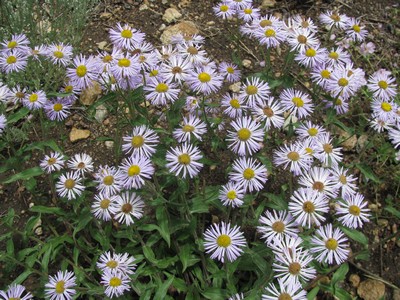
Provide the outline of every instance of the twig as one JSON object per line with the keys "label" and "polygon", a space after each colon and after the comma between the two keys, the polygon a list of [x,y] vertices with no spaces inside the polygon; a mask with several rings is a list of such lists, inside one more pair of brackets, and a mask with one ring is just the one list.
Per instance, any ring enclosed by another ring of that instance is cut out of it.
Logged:
{"label": "twig", "polygon": [[384,283],[390,287],[394,289],[400,290],[400,288],[392,283],[387,281],[379,276],[369,271],[364,268],[359,266],[351,260],[347,261],[353,266],[361,271],[366,274],[363,276],[380,281]]}

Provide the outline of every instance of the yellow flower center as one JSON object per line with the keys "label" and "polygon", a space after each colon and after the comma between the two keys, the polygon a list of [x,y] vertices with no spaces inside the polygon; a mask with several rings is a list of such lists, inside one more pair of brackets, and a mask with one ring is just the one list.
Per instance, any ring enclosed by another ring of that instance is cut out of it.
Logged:
{"label": "yellow flower center", "polygon": [[135,176],[139,174],[140,174],[141,169],[140,168],[138,165],[133,165],[129,167],[128,172],[128,176]]}
{"label": "yellow flower center", "polygon": [[31,94],[29,97],[29,101],[32,103],[37,101],[38,99],[38,95],[36,94]]}
{"label": "yellow flower center", "polygon": [[21,99],[25,97],[25,93],[21,92],[16,92],[15,95],[17,98]]}
{"label": "yellow flower center", "polygon": [[122,282],[122,280],[120,278],[116,277],[112,277],[109,282],[109,285],[112,287],[117,287],[121,286]]}
{"label": "yellow flower center", "polygon": [[331,74],[331,72],[327,70],[322,70],[320,73],[321,77],[323,77],[325,79],[329,79]]}
{"label": "yellow flower center", "polygon": [[315,182],[314,182],[312,187],[314,190],[318,190],[319,192],[323,192],[324,188],[324,184],[322,182],[318,181],[317,181]]}
{"label": "yellow flower center", "polygon": [[236,197],[236,192],[233,190],[230,191],[226,194],[228,195],[226,195],[229,200],[234,200]]}
{"label": "yellow flower center", "polygon": [[69,189],[73,189],[75,185],[75,181],[72,179],[70,178],[66,180],[64,184],[65,188]]}
{"label": "yellow flower center", "polygon": [[313,149],[312,149],[308,147],[306,147],[305,150],[307,153],[307,154],[312,155],[314,153]]}
{"label": "yellow flower center", "polygon": [[333,152],[333,146],[330,144],[327,143],[323,145],[323,148],[324,152],[329,154]]}
{"label": "yellow flower center", "polygon": [[63,294],[65,290],[65,282],[62,280],[61,280],[57,282],[55,286],[55,290],[57,294]]}
{"label": "yellow flower center", "polygon": [[300,156],[298,152],[292,151],[288,153],[287,156],[291,161],[298,161],[300,158]]}
{"label": "yellow flower center", "polygon": [[61,103],[57,103],[53,105],[53,110],[57,112],[61,111],[63,109],[63,105]]}
{"label": "yellow flower center", "polygon": [[125,29],[121,31],[121,37],[128,39],[132,38],[133,34],[131,30],[127,29]]}
{"label": "yellow flower center", "polygon": [[285,224],[281,221],[277,221],[272,224],[272,228],[275,232],[279,233],[283,233],[285,229]]}
{"label": "yellow flower center", "polygon": [[117,267],[118,267],[118,262],[114,260],[111,260],[107,262],[106,265],[107,267],[113,269]]}
{"label": "yellow flower center", "polygon": [[312,127],[313,128],[309,128],[307,131],[310,136],[316,136],[318,134],[318,130],[316,128]]}
{"label": "yellow flower center", "polygon": [[382,89],[386,90],[388,87],[388,83],[385,81],[382,80],[378,82],[378,86]]}
{"label": "yellow flower center", "polygon": [[313,213],[315,210],[315,205],[310,201],[305,201],[303,204],[303,211],[307,213]]}
{"label": "yellow flower center", "polygon": [[335,102],[335,105],[338,106],[342,105],[342,100],[338,98]]}
{"label": "yellow flower center", "polygon": [[7,45],[8,48],[11,49],[12,49],[18,46],[18,43],[15,41],[10,41]]}
{"label": "yellow flower center", "polygon": [[346,78],[340,78],[338,81],[338,85],[342,87],[343,87],[347,86],[349,82],[348,81]]}
{"label": "yellow flower center", "polygon": [[73,86],[71,85],[67,85],[67,87],[66,85],[64,89],[66,93],[71,93],[73,90]]}
{"label": "yellow flower center", "polygon": [[278,300],[291,300],[293,299],[289,294],[284,292],[285,293],[281,293],[278,298]]}
{"label": "yellow flower center", "polygon": [[108,186],[112,185],[114,182],[114,177],[112,175],[108,175],[103,178],[103,183]]}
{"label": "yellow flower center", "polygon": [[231,101],[230,99],[230,104],[233,108],[238,109],[241,107],[238,99],[232,99]]}
{"label": "yellow flower center", "polygon": [[106,63],[107,63],[111,62],[113,58],[112,57],[111,55],[105,55],[103,58],[103,62]]}
{"label": "yellow flower center", "polygon": [[338,53],[333,51],[334,52],[330,52],[328,56],[329,56],[329,58],[336,60],[339,58],[339,54]]}
{"label": "yellow flower center", "polygon": [[257,87],[253,85],[250,85],[246,87],[246,90],[245,90],[248,95],[253,95],[257,94],[258,90],[258,88]]}
{"label": "yellow flower center", "polygon": [[263,28],[269,26],[273,25],[271,24],[273,23],[269,20],[264,20],[266,19],[262,20],[259,22],[259,26]]}
{"label": "yellow flower center", "polygon": [[392,110],[392,108],[391,104],[390,104],[386,102],[382,102],[381,106],[382,110],[385,110],[383,111],[388,112]]}
{"label": "yellow flower center", "polygon": [[193,132],[195,129],[195,127],[188,124],[187,124],[183,126],[182,130],[185,132]]}
{"label": "yellow flower center", "polygon": [[7,64],[13,64],[17,62],[17,58],[15,56],[9,55],[11,56],[8,56],[6,60]]}
{"label": "yellow flower center", "polygon": [[265,33],[264,33],[266,37],[275,37],[276,35],[275,29],[274,31],[272,28],[270,28],[266,30]]}
{"label": "yellow flower center", "polygon": [[228,11],[229,7],[230,6],[225,5],[221,5],[220,7],[220,11],[223,12],[224,12]]}
{"label": "yellow flower center", "polygon": [[179,74],[183,72],[181,71],[183,71],[181,67],[177,66],[176,66],[172,68],[171,72],[174,74]]}
{"label": "yellow flower center", "polygon": [[61,51],[57,51],[59,50],[55,51],[54,50],[53,54],[56,58],[60,59],[64,57],[64,53]]}
{"label": "yellow flower center", "polygon": [[122,205],[121,210],[123,213],[127,214],[131,212],[133,208],[131,204],[130,203],[126,203]]}
{"label": "yellow flower center", "polygon": [[332,238],[328,238],[325,243],[325,247],[329,250],[335,251],[337,249],[338,245],[338,244],[337,240],[336,240]]}
{"label": "yellow flower center", "polygon": [[269,107],[264,107],[263,110],[264,115],[265,115],[270,118],[274,116],[274,114],[273,110]]}
{"label": "yellow flower center", "polygon": [[198,75],[198,80],[199,78],[200,82],[205,83],[210,81],[211,80],[211,76],[207,73],[203,72]]}
{"label": "yellow flower center", "polygon": [[299,35],[297,38],[297,41],[301,44],[306,44],[307,42],[307,37],[303,35]]}
{"label": "yellow flower center", "polygon": [[293,97],[292,100],[293,104],[297,107],[303,107],[304,105],[304,101],[299,97]]}
{"label": "yellow flower center", "polygon": [[121,67],[129,67],[131,63],[132,62],[128,59],[126,58],[122,58],[118,60],[118,66]]}
{"label": "yellow flower center", "polygon": [[289,264],[289,273],[293,275],[298,275],[300,273],[301,269],[301,265],[297,262],[294,262]]}
{"label": "yellow flower center", "polygon": [[169,88],[167,84],[163,83],[159,83],[155,88],[155,90],[159,93],[163,93],[167,92]]}
{"label": "yellow flower center", "polygon": [[56,158],[52,157],[53,158],[49,158],[47,161],[48,165],[52,165],[56,163]]}
{"label": "yellow flower center", "polygon": [[333,14],[329,17],[335,22],[340,22],[341,19],[339,15],[335,14]]}
{"label": "yellow flower center", "polygon": [[314,57],[316,54],[316,50],[312,48],[310,48],[306,50],[305,55],[308,57]]}
{"label": "yellow flower center", "polygon": [[139,148],[144,145],[144,140],[143,136],[134,136],[133,138],[132,136],[131,145],[135,148]]}
{"label": "yellow flower center", "polygon": [[77,67],[76,70],[76,74],[80,77],[84,77],[86,75],[87,71],[87,70],[86,66],[82,65],[81,65]]}
{"label": "yellow flower center", "polygon": [[255,173],[254,170],[251,169],[251,168],[247,168],[243,171],[243,175],[244,179],[249,180],[250,180],[255,177]]}
{"label": "yellow flower center", "polygon": [[217,244],[219,247],[223,247],[226,248],[231,245],[231,240],[230,236],[226,235],[227,234],[224,234],[220,235],[217,239]]}
{"label": "yellow flower center", "polygon": [[237,135],[239,139],[239,140],[243,141],[247,141],[251,136],[251,131],[249,129],[245,128],[242,128],[237,131]]}
{"label": "yellow flower center", "polygon": [[190,156],[186,153],[184,153],[178,156],[178,162],[181,164],[185,165],[189,165],[191,161],[191,160]]}
{"label": "yellow flower center", "polygon": [[343,175],[343,174],[339,176],[339,182],[343,184],[346,184],[347,183],[347,179],[345,175]]}
{"label": "yellow flower center", "polygon": [[304,19],[301,23],[301,27],[306,28],[310,27],[309,26],[309,22],[305,20]]}
{"label": "yellow flower center", "polygon": [[360,26],[356,24],[354,25],[353,25],[352,29],[357,33],[359,33],[361,30]]}
{"label": "yellow flower center", "polygon": [[100,208],[103,209],[107,209],[109,206],[111,202],[109,199],[104,199],[100,201]]}
{"label": "yellow flower center", "polygon": [[251,14],[253,10],[250,8],[245,8],[244,11],[245,14]]}
{"label": "yellow flower center", "polygon": [[230,67],[227,67],[226,71],[228,72],[226,73],[233,74],[235,70],[233,67],[229,66]]}
{"label": "yellow flower center", "polygon": [[192,46],[191,46],[187,48],[187,52],[192,55],[194,55],[198,54],[198,52],[197,48],[196,48]]}
{"label": "yellow flower center", "polygon": [[155,70],[151,70],[149,74],[151,76],[149,77],[154,77],[158,75],[159,74],[158,70],[157,70],[153,69]]}
{"label": "yellow flower center", "polygon": [[355,216],[360,216],[361,210],[358,206],[354,205],[351,205],[349,208],[349,213]]}

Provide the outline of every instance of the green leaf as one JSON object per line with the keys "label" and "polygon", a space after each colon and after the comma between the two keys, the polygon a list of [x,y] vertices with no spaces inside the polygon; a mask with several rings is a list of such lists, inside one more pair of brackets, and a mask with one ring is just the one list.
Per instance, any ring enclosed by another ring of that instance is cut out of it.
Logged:
{"label": "green leaf", "polygon": [[66,214],[60,207],[56,207],[38,206],[32,206],[30,209],[30,211],[35,212],[49,214],[53,214],[61,216],[65,216]]}
{"label": "green leaf", "polygon": [[346,274],[347,274],[349,270],[349,266],[348,263],[343,263],[336,271],[333,275],[331,281],[332,284],[336,284],[337,282],[342,281],[346,278]]}
{"label": "green leaf", "polygon": [[339,226],[342,231],[350,238],[355,241],[356,241],[365,246],[368,246],[368,238],[361,232],[355,229],[351,229],[343,226]]}
{"label": "green leaf", "polygon": [[165,241],[167,242],[169,248],[170,246],[170,233],[168,221],[168,213],[165,209],[164,206],[158,206],[156,212],[156,218],[158,222],[159,226],[159,230],[160,234]]}
{"label": "green leaf", "polygon": [[208,288],[201,293],[206,299],[219,300],[224,300],[229,296],[226,290],[219,288],[211,287],[209,288]]}
{"label": "green leaf", "polygon": [[189,258],[192,248],[190,244],[185,244],[185,245],[181,247],[179,253],[178,253],[180,260],[182,263],[183,269],[182,267],[182,272],[184,272],[188,266]]}
{"label": "green leaf", "polygon": [[29,169],[27,169],[19,173],[15,174],[11,176],[6,180],[1,183],[5,183],[3,184],[14,182],[18,180],[27,180],[32,177],[41,175],[44,173],[42,169],[41,168],[37,166]]}
{"label": "green leaf", "polygon": [[380,183],[381,181],[374,173],[371,168],[367,165],[366,164],[358,163],[356,166],[366,178],[371,180],[376,183]]}
{"label": "green leaf", "polygon": [[336,298],[342,300],[352,300],[353,298],[347,291],[339,287],[335,287],[334,292],[335,293],[333,293]]}
{"label": "green leaf", "polygon": [[277,195],[269,193],[264,193],[263,195],[267,197],[269,201],[266,204],[266,206],[279,211],[288,209],[288,203],[284,198],[282,195]]}
{"label": "green leaf", "polygon": [[13,282],[13,283],[18,284],[22,284],[26,279],[29,275],[33,273],[31,270],[26,270],[18,276]]}
{"label": "green leaf", "polygon": [[171,285],[175,277],[168,274],[166,274],[168,278],[168,279],[161,284],[157,289],[157,291],[154,297],[155,300],[161,299],[160,300],[164,299],[167,293],[168,289]]}
{"label": "green leaf", "polygon": [[157,263],[156,262],[156,260],[155,255],[151,248],[147,246],[142,247],[143,253],[147,260],[149,260],[151,264]]}
{"label": "green leaf", "polygon": [[389,207],[385,207],[384,210],[385,210],[392,214],[397,218],[400,219],[400,211],[391,206],[387,206]]}
{"label": "green leaf", "polygon": [[93,221],[93,216],[89,209],[90,208],[87,208],[83,209],[79,216],[78,223],[74,225],[73,238],[75,239],[76,234],[83,229],[87,227],[88,224],[92,221]]}
{"label": "green leaf", "polygon": [[318,293],[320,288],[317,286],[315,287],[311,290],[311,291],[307,293],[307,299],[310,300],[314,300],[316,297]]}
{"label": "green leaf", "polygon": [[7,122],[8,124],[12,124],[18,121],[23,118],[30,113],[30,110],[28,108],[24,107],[21,107],[16,113],[12,114],[7,117]]}
{"label": "green leaf", "polygon": [[25,149],[24,147],[24,151],[38,150],[45,151],[47,147],[57,152],[62,152],[62,151],[58,146],[54,140],[49,140],[47,141],[42,141],[36,142],[29,144]]}

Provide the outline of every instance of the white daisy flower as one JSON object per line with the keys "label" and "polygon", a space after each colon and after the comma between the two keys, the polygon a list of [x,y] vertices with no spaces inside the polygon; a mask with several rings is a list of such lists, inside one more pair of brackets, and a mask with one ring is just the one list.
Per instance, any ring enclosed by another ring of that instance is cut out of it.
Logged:
{"label": "white daisy flower", "polygon": [[125,292],[130,290],[131,289],[129,284],[131,280],[128,275],[121,272],[113,272],[108,269],[104,269],[103,274],[102,274],[100,283],[105,287],[105,293],[107,297],[111,298],[118,297],[122,296]]}
{"label": "white daisy flower", "polygon": [[96,266],[104,273],[106,269],[112,273],[122,273],[127,275],[134,274],[135,268],[136,270],[135,258],[127,253],[112,253],[108,251],[102,254],[97,261]]}
{"label": "white daisy flower", "polygon": [[279,211],[273,210],[272,212],[266,211],[263,216],[260,217],[259,222],[262,226],[257,226],[257,231],[262,235],[261,238],[266,240],[265,243],[269,244],[281,239],[285,236],[291,236],[296,237],[299,231],[293,217],[286,211]]}
{"label": "white daisy flower", "polygon": [[96,218],[102,220],[107,221],[111,220],[113,215],[115,215],[118,211],[117,202],[120,196],[118,195],[111,195],[100,193],[96,195],[95,194],[94,200],[91,207],[91,211]]}
{"label": "white daisy flower", "polygon": [[47,173],[52,173],[52,172],[61,170],[64,167],[65,159],[61,153],[56,152],[52,152],[48,155],[45,155],[44,159],[40,162],[40,167]]}
{"label": "white daisy flower", "polygon": [[75,288],[76,284],[76,277],[72,271],[58,271],[55,276],[49,276],[49,281],[45,285],[45,293],[46,297],[52,300],[72,300],[76,292]]}
{"label": "white daisy flower", "polygon": [[290,198],[289,207],[289,211],[295,219],[298,224],[304,227],[309,228],[314,225],[319,226],[325,219],[324,214],[329,211],[328,201],[326,199],[325,195],[314,190],[310,188],[298,188],[293,194]]}
{"label": "white daisy flower", "polygon": [[134,223],[134,219],[140,219],[143,215],[143,211],[144,203],[140,196],[136,195],[134,192],[130,192],[126,191],[120,195],[117,199],[117,212],[114,216],[114,219],[118,221],[121,224],[125,224],[128,226]]}
{"label": "white daisy flower", "polygon": [[253,121],[251,117],[242,117],[237,120],[230,123],[234,130],[234,131],[228,130],[228,135],[226,141],[229,143],[228,148],[240,156],[251,155],[259,150],[263,141],[264,135],[264,131],[260,124],[254,121]]}
{"label": "white daisy flower", "polygon": [[123,188],[123,181],[124,177],[121,171],[115,167],[106,165],[104,166],[100,166],[97,172],[94,174],[95,180],[93,181],[97,183],[96,189],[101,193],[108,195],[114,195],[120,192]]}
{"label": "white daisy flower", "polygon": [[187,117],[183,117],[183,121],[181,125],[181,128],[178,128],[173,131],[173,136],[179,143],[186,142],[190,142],[192,136],[194,136],[197,140],[201,141],[202,140],[201,136],[207,132],[207,128],[205,123],[201,119],[196,116],[191,114]]}
{"label": "white daisy flower", "polygon": [[219,198],[224,206],[240,207],[243,203],[243,199],[245,194],[245,192],[241,186],[234,182],[231,182],[231,181],[226,184],[222,186],[219,192]]}
{"label": "white daisy flower", "polygon": [[239,95],[240,99],[244,100],[246,105],[251,108],[254,107],[258,103],[260,103],[264,100],[266,100],[270,93],[270,89],[268,83],[263,81],[257,77],[250,77],[252,78],[247,78],[245,83],[241,87]]}
{"label": "white daisy flower", "polygon": [[65,197],[69,200],[71,200],[75,199],[80,196],[85,188],[85,186],[81,184],[82,179],[77,172],[69,172],[65,174],[62,174],[59,178],[58,182],[56,184],[56,190],[60,197]]}
{"label": "white daisy flower", "polygon": [[293,247],[289,249],[285,249],[280,253],[275,253],[275,261],[273,264],[273,269],[275,273],[275,278],[281,278],[285,285],[296,285],[297,283],[301,283],[306,282],[314,278],[316,274],[316,270],[312,267],[309,266],[314,257],[310,255],[309,251],[299,248]]}
{"label": "white daisy flower", "polygon": [[339,206],[336,211],[336,213],[339,217],[338,220],[345,226],[351,228],[362,228],[363,224],[369,221],[370,215],[371,217],[370,211],[368,208],[368,202],[364,200],[364,196],[358,193],[352,195],[344,195],[343,200],[338,202]]}
{"label": "white daisy flower", "polygon": [[332,176],[331,169],[324,168],[320,167],[312,167],[300,177],[298,182],[300,186],[302,186],[306,188],[310,188],[314,190],[319,193],[324,194],[328,198],[335,198],[338,193],[338,189],[334,181]]}
{"label": "white daisy flower", "polygon": [[167,151],[166,158],[167,162],[166,166],[169,172],[173,173],[177,176],[180,176],[184,178],[188,176],[191,178],[195,177],[200,171],[204,164],[197,162],[202,159],[202,155],[199,150],[197,146],[191,145],[186,142],[180,146],[178,146]]}
{"label": "white daisy flower", "polygon": [[25,291],[25,287],[21,285],[17,284],[12,284],[8,286],[7,291],[0,291],[0,297],[2,297],[2,300],[28,300],[33,298],[32,294],[29,292],[25,292],[27,293],[23,296],[22,296]]}
{"label": "white daisy flower", "polygon": [[208,228],[204,234],[204,246],[207,253],[211,254],[211,259],[216,259],[222,262],[226,262],[227,259],[230,263],[234,261],[240,256],[243,251],[242,248],[246,246],[246,241],[243,234],[238,226],[231,227],[230,223],[221,222],[220,224],[214,224],[209,228]]}
{"label": "white daisy flower", "polygon": [[307,299],[307,293],[302,287],[300,281],[293,284],[284,283],[286,282],[278,277],[278,288],[274,283],[270,283],[265,289],[266,293],[262,295],[262,300],[285,300],[283,299],[292,300],[303,300]]}
{"label": "white daisy flower", "polygon": [[229,174],[229,179],[243,186],[246,191],[252,192],[253,190],[258,191],[262,189],[267,180],[267,168],[263,165],[253,158],[240,157],[234,161],[232,168],[233,169]]}
{"label": "white daisy flower", "polygon": [[84,174],[89,172],[93,172],[94,168],[93,165],[93,161],[91,156],[85,153],[79,153],[81,154],[76,154],[71,158],[67,161],[67,167],[77,172],[81,175],[84,176]]}
{"label": "white daisy flower", "polygon": [[346,248],[348,248],[348,240],[345,236],[343,232],[338,228],[333,229],[332,224],[328,224],[317,229],[316,233],[311,239],[311,243],[310,252],[316,255],[316,260],[321,263],[336,264],[340,264],[346,261],[348,257],[350,250]]}
{"label": "white daisy flower", "polygon": [[125,153],[135,155],[150,157],[156,152],[156,148],[159,142],[159,139],[156,132],[152,129],[145,125],[141,125],[139,126],[135,126],[132,131],[131,135],[123,137],[124,144],[122,145],[122,149]]}
{"label": "white daisy flower", "polygon": [[145,184],[145,180],[149,180],[154,173],[155,169],[150,159],[144,156],[135,155],[131,155],[129,158],[125,158],[119,168],[121,172],[121,180],[125,189],[139,189]]}
{"label": "white daisy flower", "polygon": [[290,164],[290,170],[294,175],[298,176],[306,172],[310,169],[311,165],[313,162],[313,158],[309,155],[301,142],[296,142],[291,144],[282,146],[278,149],[274,151],[273,161],[275,166],[283,166],[284,169],[287,169]]}

